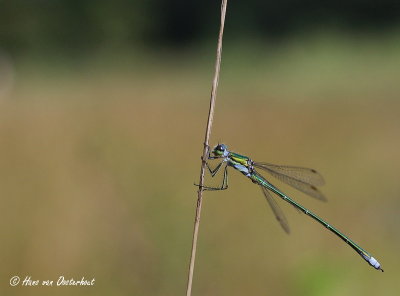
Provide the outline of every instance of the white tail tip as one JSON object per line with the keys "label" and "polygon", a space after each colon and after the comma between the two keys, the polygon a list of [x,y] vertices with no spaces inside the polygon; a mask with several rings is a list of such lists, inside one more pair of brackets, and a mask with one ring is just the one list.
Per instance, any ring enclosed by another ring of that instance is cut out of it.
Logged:
{"label": "white tail tip", "polygon": [[371,256],[366,255],[368,254],[362,254],[364,253],[361,254],[364,259],[373,267],[378,270],[384,271],[381,267],[380,263],[373,257]]}

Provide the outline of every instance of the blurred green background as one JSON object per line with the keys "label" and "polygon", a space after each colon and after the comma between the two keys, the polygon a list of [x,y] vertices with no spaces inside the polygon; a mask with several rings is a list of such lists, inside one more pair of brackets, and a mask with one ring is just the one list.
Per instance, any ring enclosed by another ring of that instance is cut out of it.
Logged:
{"label": "blurred green background", "polygon": [[[83,0],[0,1],[0,194],[1,200],[0,295],[181,295],[185,294],[196,200],[196,188],[192,183],[197,182],[213,72],[220,6],[219,1],[84,1]],[[400,160],[400,9],[396,1],[336,1],[332,3],[287,0],[276,2],[254,1],[228,3],[221,77],[211,143],[224,142],[233,150],[250,156],[257,161],[312,167],[323,173],[327,183],[322,190],[329,199],[329,203],[320,203],[277,182],[270,180],[295,199],[346,233],[380,261],[386,273],[381,273],[370,267],[344,243],[318,224],[278,200],[290,223],[292,232],[289,237],[281,230],[259,189],[237,172],[231,172],[229,191],[205,192],[192,295],[398,295],[399,260]],[[14,276],[57,281],[58,277],[95,279],[94,287],[10,287],[9,280]]]}

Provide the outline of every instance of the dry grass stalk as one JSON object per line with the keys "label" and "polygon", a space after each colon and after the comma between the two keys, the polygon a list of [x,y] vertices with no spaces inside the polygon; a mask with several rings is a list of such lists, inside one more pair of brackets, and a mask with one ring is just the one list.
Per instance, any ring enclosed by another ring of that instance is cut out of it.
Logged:
{"label": "dry grass stalk", "polygon": [[209,142],[213,120],[215,104],[218,86],[220,69],[222,50],[222,42],[224,27],[227,3],[227,0],[222,0],[221,7],[221,19],[220,28],[217,47],[217,53],[216,58],[214,79],[213,80],[211,94],[209,111],[204,142],[204,144],[199,184],[198,194],[196,210],[193,235],[191,256],[189,268],[187,287],[187,291],[186,295],[189,296],[191,295],[194,268],[196,252],[198,232],[199,231],[200,219],[202,205],[202,201],[204,178],[206,166],[206,161],[208,157],[209,149]]}

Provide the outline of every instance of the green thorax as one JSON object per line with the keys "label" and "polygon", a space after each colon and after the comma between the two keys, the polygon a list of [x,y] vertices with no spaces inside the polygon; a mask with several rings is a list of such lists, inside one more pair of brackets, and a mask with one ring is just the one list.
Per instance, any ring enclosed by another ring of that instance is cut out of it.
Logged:
{"label": "green thorax", "polygon": [[232,160],[232,162],[240,164],[244,166],[248,167],[249,161],[250,159],[246,156],[241,155],[233,152],[230,152],[228,157]]}

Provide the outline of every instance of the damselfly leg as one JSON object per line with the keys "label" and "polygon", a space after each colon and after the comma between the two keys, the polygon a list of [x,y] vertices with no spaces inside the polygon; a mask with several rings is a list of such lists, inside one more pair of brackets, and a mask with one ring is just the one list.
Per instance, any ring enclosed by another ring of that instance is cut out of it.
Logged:
{"label": "damselfly leg", "polygon": [[[204,190],[208,190],[212,191],[219,190],[226,190],[228,187],[228,177],[227,166],[226,162],[223,161],[218,164],[215,169],[212,169],[209,165],[207,161],[205,163],[207,168],[210,173],[211,177],[214,177],[222,167],[224,164],[223,173],[223,179],[222,183],[220,187],[202,186],[201,186],[198,184],[193,184],[195,185],[202,188]],[[217,159],[215,158],[209,157],[209,159]]]}

